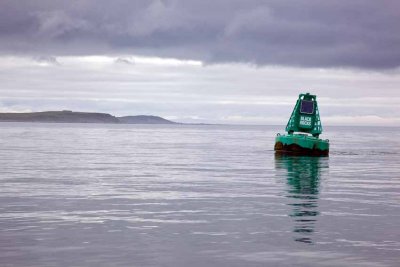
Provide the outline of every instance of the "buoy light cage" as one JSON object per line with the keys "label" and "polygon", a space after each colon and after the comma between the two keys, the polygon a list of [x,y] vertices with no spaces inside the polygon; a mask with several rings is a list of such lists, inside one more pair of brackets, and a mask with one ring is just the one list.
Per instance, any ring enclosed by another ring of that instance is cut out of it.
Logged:
{"label": "buoy light cage", "polygon": [[304,94],[300,94],[287,124],[286,129],[287,134],[283,135],[279,134],[276,135],[274,149],[276,153],[309,156],[327,156],[329,153],[329,140],[325,140],[319,139],[319,136],[323,131],[319,113],[318,104],[316,99],[316,95],[312,95],[309,93]]}

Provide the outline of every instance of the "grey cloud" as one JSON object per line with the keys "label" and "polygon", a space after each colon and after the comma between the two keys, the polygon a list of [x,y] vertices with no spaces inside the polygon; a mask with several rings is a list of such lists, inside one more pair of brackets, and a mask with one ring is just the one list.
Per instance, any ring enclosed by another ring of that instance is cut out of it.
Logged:
{"label": "grey cloud", "polygon": [[133,65],[136,63],[133,60],[124,58],[118,58],[114,61],[116,64],[129,65]]}
{"label": "grey cloud", "polygon": [[57,65],[61,65],[60,64],[56,58],[52,56],[38,56],[33,58],[36,62],[41,63],[52,65],[59,66]]}
{"label": "grey cloud", "polygon": [[243,62],[261,65],[276,65],[310,67],[351,67],[369,69],[387,69],[400,67],[400,2],[388,0],[377,1],[373,0],[333,1],[303,0],[294,1],[284,0],[261,1],[255,0],[206,0],[202,1],[186,0],[138,0],[92,1],[88,0],[72,1],[45,0],[41,1],[16,1],[10,0],[0,2],[0,54],[78,55],[97,54],[134,54],[202,60],[207,63],[230,62]]}

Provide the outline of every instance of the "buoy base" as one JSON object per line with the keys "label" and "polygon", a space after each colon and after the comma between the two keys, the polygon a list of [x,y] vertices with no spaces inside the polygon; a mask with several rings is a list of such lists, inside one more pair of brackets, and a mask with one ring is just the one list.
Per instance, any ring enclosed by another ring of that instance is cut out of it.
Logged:
{"label": "buoy base", "polygon": [[316,137],[311,136],[303,134],[292,134],[282,135],[278,134],[275,139],[275,144],[274,149],[277,154],[286,154],[302,156],[329,156],[329,140],[323,140]]}

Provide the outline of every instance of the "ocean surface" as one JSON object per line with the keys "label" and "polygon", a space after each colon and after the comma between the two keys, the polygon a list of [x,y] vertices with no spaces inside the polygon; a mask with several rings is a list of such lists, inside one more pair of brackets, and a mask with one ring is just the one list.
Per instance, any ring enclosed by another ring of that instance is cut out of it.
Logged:
{"label": "ocean surface", "polygon": [[0,267],[17,266],[131,266],[135,267],[160,266],[166,267],[241,266],[356,266],[371,267],[400,266],[400,128],[346,127],[326,127],[322,138],[329,138],[332,147],[328,158],[288,157],[275,157],[273,149],[275,133],[284,132],[284,127],[260,126],[116,125],[82,124],[0,123]]}

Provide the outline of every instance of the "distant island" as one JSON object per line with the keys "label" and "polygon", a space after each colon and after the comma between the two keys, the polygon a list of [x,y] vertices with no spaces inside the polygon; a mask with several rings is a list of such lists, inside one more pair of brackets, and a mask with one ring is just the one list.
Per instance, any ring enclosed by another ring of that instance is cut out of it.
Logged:
{"label": "distant island", "polygon": [[145,115],[129,116],[117,117],[110,114],[104,113],[79,112],[75,112],[67,110],[61,111],[48,111],[42,112],[20,113],[0,113],[0,122],[35,122],[58,123],[102,123],[125,124],[178,124],[178,123],[156,116]]}

